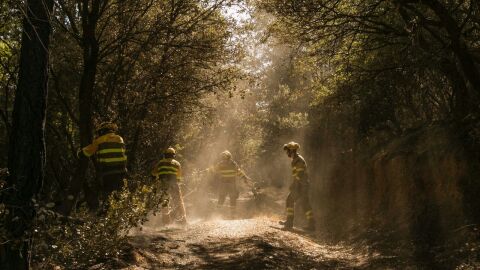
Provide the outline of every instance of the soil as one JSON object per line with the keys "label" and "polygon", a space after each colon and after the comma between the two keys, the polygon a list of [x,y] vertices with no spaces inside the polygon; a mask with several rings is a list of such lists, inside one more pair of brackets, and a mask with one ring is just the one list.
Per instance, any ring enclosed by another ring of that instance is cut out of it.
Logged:
{"label": "soil", "polygon": [[[154,217],[139,230],[131,233],[129,244],[124,257],[111,263],[98,265],[90,270],[117,269],[129,270],[152,269],[308,269],[448,269],[456,268],[432,266],[433,264],[420,263],[409,255],[408,247],[398,251],[399,242],[386,247],[375,243],[384,243],[387,238],[378,233],[374,233],[380,238],[372,242],[357,240],[346,242],[316,233],[308,233],[296,227],[292,230],[283,230],[279,224],[283,207],[283,200],[275,200],[286,196],[278,191],[272,190],[264,193],[260,197],[245,193],[240,197],[235,215],[228,206],[217,207],[215,198],[210,195],[208,200],[200,192],[198,198],[187,196],[186,201],[189,223],[185,226],[174,226],[162,224],[162,217]],[[478,269],[468,267],[456,269]],[[295,224],[301,227],[301,222]]]}
{"label": "soil", "polygon": [[140,233],[130,238],[133,248],[131,261],[132,265],[123,269],[390,269],[384,263],[381,255],[349,246],[322,243],[315,234],[307,234],[300,230],[286,231],[281,229],[277,220],[265,217],[250,219],[226,220],[221,219],[193,222],[183,228],[175,227],[156,229],[146,228]]}

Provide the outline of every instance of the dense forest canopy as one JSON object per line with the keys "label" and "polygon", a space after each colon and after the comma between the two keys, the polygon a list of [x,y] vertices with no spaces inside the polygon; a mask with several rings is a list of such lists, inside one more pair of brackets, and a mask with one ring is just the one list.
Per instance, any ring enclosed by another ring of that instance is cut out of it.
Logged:
{"label": "dense forest canopy", "polygon": [[[438,244],[437,236],[467,224],[478,224],[480,200],[474,195],[480,190],[478,178],[480,139],[480,2],[476,0],[257,0],[53,0],[53,12],[47,12],[51,29],[45,49],[49,56],[46,107],[44,177],[27,204],[35,211],[25,229],[26,239],[39,238],[31,245],[33,261],[84,269],[124,244],[126,234],[159,208],[164,198],[155,191],[158,184],[149,173],[167,147],[175,147],[184,170],[186,185],[192,185],[218,158],[221,152],[228,149],[242,168],[257,182],[267,187],[286,189],[290,170],[281,146],[286,142],[297,141],[310,166],[314,211],[321,219],[320,226],[339,239],[366,227],[394,231],[406,239],[422,239],[415,242],[414,256],[425,258],[424,250]],[[35,1],[4,0],[0,5],[0,168],[10,167],[8,151],[17,135],[14,106],[21,84],[21,49],[26,39],[35,41],[35,35],[24,37],[29,21],[27,6]],[[102,218],[91,214],[99,205],[97,164],[77,155],[78,149],[92,143],[97,125],[106,121],[116,122],[126,146],[129,188]],[[12,237],[7,223],[0,225],[0,243],[10,241]],[[7,196],[3,194],[0,215],[9,220]],[[16,184],[2,179],[0,193]],[[76,250],[72,241],[78,241],[82,247]],[[341,230],[337,225],[349,223]]]}

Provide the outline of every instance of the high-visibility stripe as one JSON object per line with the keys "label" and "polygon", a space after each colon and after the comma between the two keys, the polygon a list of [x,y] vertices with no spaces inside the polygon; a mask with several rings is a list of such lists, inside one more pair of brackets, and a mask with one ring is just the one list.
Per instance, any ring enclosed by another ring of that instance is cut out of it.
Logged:
{"label": "high-visibility stripe", "polygon": [[223,170],[219,170],[220,175],[225,178],[232,178],[237,176],[238,171],[233,169],[227,169]]}
{"label": "high-visibility stripe", "polygon": [[286,211],[288,213],[293,213],[294,211],[294,209],[292,208],[287,208]]}
{"label": "high-visibility stripe", "polygon": [[176,172],[166,171],[161,171],[156,174],[158,175],[176,175]]}
{"label": "high-visibility stripe", "polygon": [[180,163],[179,163],[175,160],[172,158],[162,158],[156,165],[152,173],[153,176],[175,176],[176,180],[179,181],[181,180],[181,177],[179,176],[181,169]]}
{"label": "high-visibility stripe", "polygon": [[166,169],[168,170],[172,170],[176,172],[178,171],[178,168],[171,166],[162,166],[158,167],[158,170]]}
{"label": "high-visibility stripe", "polygon": [[228,163],[229,164],[223,163],[225,164],[220,164],[219,167],[217,167],[216,171],[219,175],[220,177],[225,178],[234,178],[242,175],[242,173],[239,169],[234,162]]}
{"label": "high-visibility stripe", "polygon": [[219,172],[221,176],[223,176],[230,177],[237,176],[237,171],[233,170],[223,170]]}
{"label": "high-visibility stripe", "polygon": [[153,173],[151,174],[155,176],[164,175],[172,175],[176,176],[177,174],[178,173],[167,171],[163,171],[161,172]]}
{"label": "high-visibility stripe", "polygon": [[237,170],[222,170],[218,171],[221,173],[237,173]]}
{"label": "high-visibility stripe", "polygon": [[125,151],[124,149],[120,148],[112,148],[110,149],[104,149],[97,151],[97,154],[116,153],[124,153]]}
{"label": "high-visibility stripe", "polygon": [[126,156],[123,157],[115,158],[100,158],[99,157],[98,162],[105,163],[120,162],[128,160]]}

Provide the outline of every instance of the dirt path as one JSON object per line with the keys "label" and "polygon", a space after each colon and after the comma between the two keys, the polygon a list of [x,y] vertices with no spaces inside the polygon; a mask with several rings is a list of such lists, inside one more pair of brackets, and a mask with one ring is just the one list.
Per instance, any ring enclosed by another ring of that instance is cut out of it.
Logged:
{"label": "dirt path", "polygon": [[132,238],[131,242],[135,249],[133,256],[136,265],[126,269],[360,269],[371,268],[372,257],[365,253],[360,253],[349,247],[322,244],[313,237],[293,232],[280,230],[275,221],[265,218],[229,220],[218,220],[189,224],[185,229],[171,228],[155,230],[147,229]]}

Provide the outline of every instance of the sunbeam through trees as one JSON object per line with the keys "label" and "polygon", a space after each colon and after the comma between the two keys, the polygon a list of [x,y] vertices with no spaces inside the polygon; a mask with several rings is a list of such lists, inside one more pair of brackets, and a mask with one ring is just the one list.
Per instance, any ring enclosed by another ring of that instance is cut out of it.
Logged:
{"label": "sunbeam through trees", "polygon": [[480,1],[474,0],[31,0],[5,0],[0,3],[0,269],[400,269],[479,269],[480,263]]}

